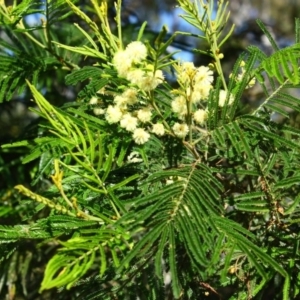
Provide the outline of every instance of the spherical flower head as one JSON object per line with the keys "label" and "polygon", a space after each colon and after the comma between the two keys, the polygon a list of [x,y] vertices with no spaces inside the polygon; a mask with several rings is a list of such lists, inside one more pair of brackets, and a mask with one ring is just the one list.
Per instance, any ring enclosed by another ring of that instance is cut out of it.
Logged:
{"label": "spherical flower head", "polygon": [[175,97],[173,101],[171,103],[172,110],[175,114],[176,113],[180,115],[184,115],[187,114],[187,109],[186,98],[184,96],[180,95],[180,96]]}
{"label": "spherical flower head", "polygon": [[209,69],[210,68],[203,66],[199,66],[201,67],[197,68],[197,71],[194,78],[195,84],[211,85],[213,81],[213,71]]}
{"label": "spherical flower head", "polygon": [[98,102],[98,98],[94,96],[89,100],[89,104],[92,105],[96,105]]}
{"label": "spherical flower head", "polygon": [[123,114],[120,108],[116,106],[109,105],[106,111],[106,113],[105,117],[108,122],[108,123],[113,124],[111,123],[116,123],[120,121],[123,115]]}
{"label": "spherical flower head", "polygon": [[145,143],[149,140],[150,136],[150,134],[143,129],[142,128],[138,128],[134,130],[133,134],[133,138],[135,142],[135,143],[141,145]]}
{"label": "spherical flower head", "polygon": [[136,69],[130,70],[127,74],[126,78],[132,83],[138,86],[141,90],[146,91],[150,91],[156,88],[159,84],[163,82],[164,78],[163,74],[161,70],[157,70],[153,73],[154,66],[150,65],[148,65],[147,64],[146,71],[140,69]]}
{"label": "spherical flower head", "polygon": [[150,91],[155,89],[158,85],[162,83],[164,78],[161,70],[156,70],[154,74],[152,73],[154,72],[147,72],[137,83],[138,86],[141,90],[146,91]]}
{"label": "spherical flower head", "polygon": [[143,123],[149,122],[151,119],[152,114],[149,108],[144,108],[139,110],[138,109],[137,115],[138,119]]}
{"label": "spherical flower head", "polygon": [[125,114],[124,114],[120,122],[120,126],[128,131],[132,132],[136,129],[138,122],[137,118],[131,116],[131,114],[127,113]]}
{"label": "spherical flower head", "polygon": [[[224,90],[220,90],[219,95],[219,101],[218,103],[219,107],[224,107],[224,106],[226,102],[227,92]],[[233,103],[234,99],[232,93],[229,97],[227,104],[230,105]]]}
{"label": "spherical flower head", "polygon": [[191,62],[182,62],[177,68],[177,80],[184,85],[189,84],[195,75],[196,71],[196,69],[193,63]]}
{"label": "spherical flower head", "polygon": [[145,45],[141,42],[139,41],[135,41],[128,44],[128,45],[125,50],[125,51],[130,58],[133,63],[140,63],[141,61],[146,59],[147,55],[147,49]]}
{"label": "spherical flower head", "polygon": [[158,124],[153,124],[152,131],[155,134],[159,136],[163,136],[165,133],[165,128],[164,128],[163,124],[157,123]]}
{"label": "spherical flower head", "polygon": [[154,74],[155,79],[158,81],[158,84],[162,83],[164,80],[164,76],[162,71],[160,70],[156,70]]}
{"label": "spherical flower head", "polygon": [[164,76],[162,71],[160,70],[156,70],[153,76],[152,87],[152,89],[155,89],[159,84],[163,83],[164,79]]}
{"label": "spherical flower head", "polygon": [[206,100],[208,97],[212,86],[208,84],[199,84],[199,83],[194,86],[194,89],[191,96],[191,100],[193,103],[197,103],[201,101]]}
{"label": "spherical flower head", "polygon": [[141,78],[140,79],[137,83],[137,85],[141,90],[146,91],[150,91],[154,89],[157,85],[155,79],[152,74],[147,73],[146,75]]}
{"label": "spherical flower head", "polygon": [[132,88],[128,88],[130,89],[126,89],[122,94],[123,97],[127,99],[127,103],[130,105],[132,105],[138,102],[137,95],[137,90]]}
{"label": "spherical flower head", "polygon": [[104,109],[95,107],[93,110],[93,113],[96,115],[101,115],[105,114],[105,110]]}
{"label": "spherical flower head", "polygon": [[193,115],[195,122],[201,125],[204,124],[207,119],[208,115],[207,111],[202,109],[198,109],[200,110],[195,111],[194,115]]}
{"label": "spherical flower head", "polygon": [[117,107],[125,109],[127,105],[127,98],[123,97],[123,95],[118,95],[114,97],[114,102]]}
{"label": "spherical flower head", "polygon": [[119,76],[124,77],[127,75],[132,65],[132,60],[131,58],[126,51],[119,51],[117,52],[116,52],[113,58],[113,64],[115,67],[117,71]]}
{"label": "spherical flower head", "polygon": [[189,74],[189,73],[192,74],[194,73],[195,69],[194,63],[192,62],[183,62],[181,65],[181,67],[182,71],[183,71]]}
{"label": "spherical flower head", "polygon": [[145,72],[143,70],[139,69],[133,69],[135,70],[130,70],[127,74],[126,76],[127,80],[134,84],[138,85],[140,82],[142,77],[143,78],[145,76]]}
{"label": "spherical flower head", "polygon": [[176,136],[180,138],[185,138],[185,137],[188,133],[189,132],[189,128],[188,128],[187,124],[185,124],[175,123],[172,128]]}

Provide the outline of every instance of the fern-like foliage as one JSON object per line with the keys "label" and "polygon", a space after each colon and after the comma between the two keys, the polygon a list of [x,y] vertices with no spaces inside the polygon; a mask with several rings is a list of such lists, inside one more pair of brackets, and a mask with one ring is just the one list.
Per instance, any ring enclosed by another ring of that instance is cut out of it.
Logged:
{"label": "fern-like foliage", "polygon": [[[125,216],[123,222],[129,222],[131,230],[139,233],[144,230],[145,233],[139,242],[124,261],[121,267],[130,262],[133,258],[152,257],[155,261],[155,268],[157,276],[162,277],[162,259],[167,259],[172,275],[172,286],[174,294],[178,297],[181,289],[178,275],[179,271],[176,265],[177,258],[177,252],[180,247],[178,244],[180,240],[187,246],[186,250],[193,265],[202,273],[203,267],[207,268],[212,266],[211,262],[206,258],[211,255],[215,255],[221,249],[215,248],[216,243],[215,239],[217,234],[215,225],[213,221],[213,216],[219,215],[222,210],[222,208],[218,202],[218,197],[221,187],[218,181],[212,176],[207,168],[200,164],[194,164],[193,166],[156,173],[149,178],[148,187],[148,193],[144,197],[130,201],[132,213]],[[166,182],[170,176],[177,177],[177,181],[169,185],[163,184],[161,187],[161,182]],[[195,189],[199,189],[200,186],[201,193],[194,193]]]}
{"label": "fern-like foliage", "polygon": [[[42,219],[34,226],[24,225],[12,227],[2,226],[0,236],[11,243],[27,239],[42,239],[57,238],[63,235],[70,235],[74,237],[61,244],[64,250],[53,257],[47,268],[45,277],[41,289],[49,288],[57,286],[71,286],[89,271],[90,267],[97,262],[101,263],[100,274],[104,274],[111,256],[116,268],[120,263],[120,250],[127,252],[132,246],[127,231],[121,227],[113,225],[114,219],[118,219],[126,210],[124,206],[116,196],[121,193],[123,188],[138,177],[138,175],[120,171],[129,143],[122,146],[112,140],[110,146],[102,142],[106,140],[105,134],[100,133],[99,120],[81,112],[81,118],[75,118],[70,115],[51,106],[33,86],[29,85],[40,108],[39,114],[48,119],[51,123],[46,127],[52,132],[52,136],[36,138],[31,153],[24,159],[25,163],[42,156],[40,170],[35,181],[51,170],[51,162],[57,165],[56,173],[51,177],[56,187],[47,198],[37,194],[20,185],[16,186],[17,190],[30,199],[42,204],[39,209],[49,207],[58,214]],[[29,142],[23,141],[6,147],[19,147],[30,146]],[[14,252],[15,246],[10,250],[4,247],[3,251],[8,252],[6,259]],[[87,201],[94,202],[87,211],[82,208],[87,205]],[[75,161],[79,164],[77,168],[72,166],[71,161]],[[63,166],[65,179],[58,168]],[[98,206],[97,201],[101,201],[102,209]],[[57,161],[61,156],[65,156],[64,160]],[[64,194],[68,191],[72,192],[70,196]],[[83,134],[83,130],[88,137],[87,141]],[[85,269],[78,272],[84,265]],[[76,198],[71,196],[76,194]],[[69,215],[69,217],[59,215]],[[52,198],[56,195],[56,199]]]}
{"label": "fern-like foliage", "polygon": [[[37,57],[27,56],[21,51],[24,49],[16,49],[16,48],[12,50],[16,56],[4,55],[0,56],[1,64],[1,86],[0,101],[7,100],[11,99],[15,93],[20,93],[20,94],[24,91],[26,82],[25,83],[25,79],[30,79],[36,84],[37,84],[40,73],[44,72],[49,68],[53,68],[59,64],[56,60],[52,59],[46,59],[41,56],[37,52]],[[5,47],[4,42],[1,46]],[[15,57],[19,55],[19,58]]]}
{"label": "fern-like foliage", "polygon": [[[66,1],[62,0],[57,0],[59,1],[47,1],[44,3],[45,7],[43,12],[45,15],[47,22],[47,26],[58,24],[63,21],[67,18],[73,13],[69,10],[69,6],[67,5]],[[75,4],[79,1],[77,0],[72,0],[71,2]]]}
{"label": "fern-like foliage", "polygon": [[261,77],[258,75],[264,70],[269,77],[270,78],[275,77],[281,85],[286,81],[295,85],[299,84],[299,70],[298,61],[300,54],[300,47],[298,43],[294,45],[290,46],[280,50],[277,50],[274,54],[269,57],[264,56],[262,52],[253,46],[251,46],[248,48],[250,52],[258,52],[261,60],[262,58],[262,62],[259,67],[256,74],[260,80]]}
{"label": "fern-like foliage", "polygon": [[[40,51],[53,61],[73,71],[65,77],[68,85],[85,85],[78,94],[77,102],[55,107],[27,80],[27,85],[38,108],[34,110],[43,120],[39,125],[39,134],[35,138],[4,145],[3,149],[19,148],[29,150],[22,158],[23,163],[40,162],[35,169],[30,188],[20,184],[16,185],[14,195],[21,202],[25,200],[29,213],[14,224],[2,224],[0,228],[1,274],[10,281],[10,273],[24,280],[26,273],[10,272],[18,259],[27,271],[30,258],[21,254],[22,245],[30,241],[43,243],[31,252],[35,254],[46,245],[52,250],[46,256],[44,275],[39,292],[58,288],[62,298],[73,294],[81,299],[141,298],[152,299],[201,299],[209,292],[221,297],[223,287],[234,288],[230,299],[243,299],[264,298],[263,290],[277,282],[280,297],[285,300],[299,296],[299,202],[300,156],[299,141],[300,131],[288,124],[275,122],[272,118],[274,111],[288,116],[283,106],[299,111],[298,98],[288,94],[286,88],[299,85],[298,44],[280,50],[266,28],[259,23],[276,52],[269,57],[257,48],[251,47],[237,60],[228,83],[219,68],[220,58],[215,52],[210,53],[216,60],[217,79],[214,87],[208,90],[205,125],[192,121],[193,114],[179,118],[172,109],[173,94],[181,96],[183,86],[176,90],[166,81],[161,80],[155,89],[144,89],[129,78],[119,76],[113,61],[102,63],[122,48],[120,13],[120,1],[116,4],[118,37],[109,32],[104,16],[107,5],[93,0],[95,10],[102,23],[103,36],[99,33],[98,26],[71,1],[66,1],[70,8],[86,22],[93,31],[91,35],[81,27],[76,27],[87,39],[91,46],[64,45],[54,38]],[[162,135],[149,133],[145,144],[136,142],[133,132],[117,121],[109,121],[107,107],[112,106],[127,88],[135,89],[136,100],[118,108],[138,119],[141,107],[146,103],[152,106],[152,120],[139,123],[140,129],[150,132],[150,123],[161,122],[166,133]],[[167,33],[164,27],[154,46],[147,45],[148,61],[139,74],[146,76],[145,70],[153,66],[153,72],[175,65],[166,51],[174,36],[164,43],[162,37]],[[245,90],[253,85],[256,79],[266,96],[258,108],[245,114],[239,111],[240,100]],[[180,1],[186,13],[185,19],[197,28],[204,27],[207,40],[216,33],[209,32],[206,12],[200,19],[197,7],[188,1]],[[61,58],[65,50],[99,59],[96,64],[82,68]],[[63,1],[50,2],[45,6],[49,21],[48,36],[59,8],[65,8]],[[220,22],[214,23],[218,30],[215,42],[224,43],[230,34],[223,36],[223,26],[227,20],[226,14],[217,13]],[[174,124],[186,121],[189,135],[183,137],[175,133]],[[3,55],[7,73],[15,61],[11,57]],[[7,88],[12,79],[11,73],[5,87],[11,97],[14,91]],[[7,215],[12,211],[1,207],[0,214]],[[27,76],[20,67],[21,80],[26,81]],[[299,21],[297,21],[296,42],[299,42]],[[224,102],[220,106],[221,93],[225,92]],[[140,40],[143,34],[143,27],[136,38]],[[95,108],[100,109],[100,115],[93,115]],[[203,9],[213,8],[213,1]],[[26,290],[27,286],[24,281],[21,286]],[[27,218],[33,221],[24,224]]]}
{"label": "fern-like foliage", "polygon": [[[299,51],[299,45],[296,30],[295,44],[292,45],[283,49],[279,49],[274,39],[263,24],[259,20],[258,23],[260,27],[266,35],[274,51],[274,53],[268,57],[259,49],[253,46],[247,47],[251,57],[255,56],[257,61],[257,66],[251,73],[250,77],[255,76],[259,82],[265,94],[266,99],[257,110],[256,113],[263,107],[271,111],[287,117],[287,110],[289,109],[298,111],[299,107],[297,99],[289,92],[289,88],[294,88],[299,86],[300,75],[299,72],[299,64],[298,64],[300,52]],[[296,20],[296,29],[298,25],[300,20]]]}
{"label": "fern-like foliage", "polygon": [[[67,56],[67,52],[54,46],[53,41],[59,41],[63,38],[67,38],[69,45],[82,43],[78,38],[78,31],[68,24],[64,23],[59,26],[58,22],[63,22],[70,13],[69,9],[64,15],[63,13],[67,7],[65,1],[25,1],[21,1],[19,5],[15,4],[10,8],[6,7],[4,3],[1,4],[0,17],[1,33],[3,37],[0,41],[0,85],[1,89],[0,96],[0,102],[11,100],[15,94],[22,95],[26,86],[26,79],[31,80],[34,84],[47,85],[44,75],[48,72],[56,72],[64,67],[71,69],[75,68],[79,57],[73,55],[71,61]],[[44,15],[37,25],[29,26],[26,22],[26,17],[31,16],[36,13]],[[59,13],[59,18],[56,17]]]}
{"label": "fern-like foliage", "polygon": [[25,16],[30,15],[35,13],[39,13],[42,11],[41,7],[43,3],[44,2],[38,1],[34,1],[26,0],[24,1],[23,1],[18,4],[14,3],[14,6],[9,8],[5,6],[5,3],[1,4],[1,16],[0,20],[3,25],[11,25],[15,27],[22,19]]}

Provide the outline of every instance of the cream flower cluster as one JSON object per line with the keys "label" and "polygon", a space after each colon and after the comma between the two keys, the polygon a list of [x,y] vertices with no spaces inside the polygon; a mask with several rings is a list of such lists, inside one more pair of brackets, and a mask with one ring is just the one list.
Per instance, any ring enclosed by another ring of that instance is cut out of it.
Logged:
{"label": "cream flower cluster", "polygon": [[199,102],[207,99],[210,91],[212,87],[213,77],[213,71],[207,67],[203,66],[196,68],[192,62],[185,62],[178,65],[176,69],[178,74],[177,79],[181,87],[185,90],[185,94],[188,101],[192,101],[194,103],[199,103]]}
{"label": "cream flower cluster", "polygon": [[[180,87],[179,89],[173,91],[174,97],[171,103],[171,110],[177,115],[178,119],[182,121],[181,123],[175,123],[172,129],[175,135],[180,138],[185,138],[191,128],[192,129],[193,125],[197,125],[204,126],[207,120],[209,115],[205,102],[207,100],[212,89],[213,77],[213,71],[209,68],[205,66],[195,67],[192,62],[186,62],[179,64],[175,67],[177,74],[177,80]],[[226,90],[220,90],[218,100],[218,105],[221,109],[227,102],[227,105],[231,105],[234,99],[232,95],[227,95]],[[189,123],[192,126],[188,126]]]}
{"label": "cream flower cluster", "polygon": [[[156,70],[154,66],[147,61],[148,52],[146,47],[141,41],[136,41],[131,43],[123,50],[118,51],[113,58],[113,64],[117,71],[119,76],[125,78],[129,81],[128,87],[120,94],[115,95],[111,104],[105,109],[94,108],[95,114],[104,114],[106,121],[110,124],[118,124],[118,126],[131,134],[135,143],[141,145],[147,142],[152,134],[159,136],[163,136],[166,134],[174,135],[181,139],[185,139],[188,134],[192,137],[193,131],[201,126],[205,126],[209,116],[217,112],[212,111],[208,111],[206,102],[213,88],[212,84],[214,80],[213,72],[209,67],[203,66],[197,67],[191,62],[186,62],[180,63],[175,66],[179,88],[171,92],[173,96],[171,103],[172,120],[175,114],[176,119],[174,123],[167,124],[168,119],[163,119],[165,114],[160,111],[160,103],[155,103],[155,99],[156,93],[144,93],[153,90],[165,80],[161,70]],[[220,90],[218,98],[218,105],[220,108],[233,103],[234,97],[224,90]],[[92,98],[89,103],[95,107],[98,102],[97,98]],[[154,118],[163,118],[154,124]],[[151,97],[151,101],[144,100],[147,96]],[[142,94],[143,101],[139,100]]]}
{"label": "cream flower cluster", "polygon": [[158,85],[162,83],[164,79],[163,72],[160,70],[154,70],[154,65],[147,64],[146,60],[147,54],[147,48],[142,42],[138,41],[134,41],[127,46],[125,50],[120,50],[115,54],[113,59],[113,63],[120,77],[124,77],[133,84],[134,84],[140,89],[144,91],[150,91],[155,89]]}
{"label": "cream flower cluster", "polygon": [[101,108],[97,107],[98,102],[98,98],[94,96],[90,99],[89,104],[93,106],[94,106],[93,111],[95,115],[101,115],[105,113],[105,110]]}
{"label": "cream flower cluster", "polygon": [[[206,67],[205,66],[195,67],[192,62],[185,62],[176,66],[177,76],[177,80],[180,86],[179,90],[174,91],[175,96],[171,103],[171,108],[181,121],[186,121],[187,114],[190,113],[194,123],[200,125],[204,125],[208,116],[208,111],[203,109],[203,102],[207,99],[212,88],[213,78],[213,71]],[[172,129],[175,135],[180,138],[185,138],[189,131],[190,130],[187,124],[183,122],[184,123],[175,123]]]}
{"label": "cream flower cluster", "polygon": [[[104,112],[106,121],[110,124],[118,123],[120,127],[131,133],[135,143],[140,144],[140,145],[145,143],[149,140],[150,136],[146,129],[141,127],[150,125],[152,117],[152,110],[150,106],[147,106],[143,103],[138,101],[137,95],[138,91],[133,88],[128,88],[121,94],[115,95],[113,102],[114,105],[109,105]],[[149,128],[149,131],[159,136],[163,136],[165,133],[165,129],[163,124],[158,123],[156,124],[152,124],[152,128]],[[95,104],[95,99],[91,98],[90,103]]]}
{"label": "cream flower cluster", "polygon": [[[180,90],[175,93],[180,94],[175,97],[171,103],[172,111],[178,115],[179,119],[184,120],[188,113],[188,107],[190,107],[194,110],[192,111],[197,110],[199,102],[207,100],[209,94],[212,87],[213,79],[213,71],[207,67],[203,66],[196,68],[192,62],[185,62],[180,64],[176,67],[177,75],[177,79],[180,86]],[[194,120],[199,124],[203,124],[207,117],[207,113],[202,109],[201,112],[193,113]]]}

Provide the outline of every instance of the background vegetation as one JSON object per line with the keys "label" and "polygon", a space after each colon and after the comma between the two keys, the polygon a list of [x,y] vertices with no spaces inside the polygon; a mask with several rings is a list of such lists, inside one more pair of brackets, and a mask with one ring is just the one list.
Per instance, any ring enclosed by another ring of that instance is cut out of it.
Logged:
{"label": "background vegetation", "polygon": [[[37,2],[33,1],[1,1],[0,61],[1,143],[7,145],[0,151],[0,191],[1,195],[0,218],[0,278],[1,297],[8,299],[79,299],[174,299],[297,299],[299,292],[299,135],[298,128],[299,94],[299,21],[282,22],[294,26],[274,27],[275,39],[270,34],[270,28],[248,21],[248,29],[235,15],[229,22],[237,23],[236,37],[224,45],[224,74],[238,74],[240,65],[236,61],[249,42],[243,38],[248,33],[251,46],[242,56],[246,63],[246,74],[240,84],[228,80],[230,91],[234,94],[235,104],[225,113],[220,113],[206,125],[210,139],[201,139],[194,148],[201,158],[191,155],[180,140],[172,137],[153,138],[143,147],[136,146],[130,137],[94,115],[90,100],[101,88],[107,85],[113,90],[128,83],[117,77],[115,69],[105,67],[104,48],[92,25],[64,1]],[[144,8],[134,1],[124,2],[121,16],[124,45],[136,39],[145,16],[157,16],[157,9],[173,10],[174,3],[168,0],[153,8],[154,1],[143,2]],[[189,36],[175,37],[172,45],[190,54],[194,47],[207,51],[208,43],[200,43]],[[150,24],[145,30],[143,38],[157,52],[171,35],[166,35],[158,46],[156,37],[162,29]],[[73,1],[96,25],[103,22],[89,1]],[[174,73],[169,72],[169,85],[162,87],[156,96],[166,101],[168,91],[175,86]],[[115,36],[118,31],[115,21],[117,10],[109,2],[108,21]],[[197,53],[192,57],[196,65],[212,63],[212,57]],[[101,51],[93,53],[85,48],[89,44],[85,32]],[[286,7],[286,15],[292,15],[300,9],[292,1]],[[233,11],[249,4],[231,0],[230,6]],[[222,83],[218,82],[216,90],[210,97],[211,104],[215,102]],[[254,76],[259,82],[253,89],[244,89]],[[134,151],[138,162],[128,162],[128,156]],[[34,26],[27,17],[40,14]],[[181,25],[175,23],[171,29],[180,30]],[[280,30],[287,34],[287,39],[282,39]],[[103,96],[104,101],[110,101],[109,96]],[[35,113],[26,112],[29,106]]]}

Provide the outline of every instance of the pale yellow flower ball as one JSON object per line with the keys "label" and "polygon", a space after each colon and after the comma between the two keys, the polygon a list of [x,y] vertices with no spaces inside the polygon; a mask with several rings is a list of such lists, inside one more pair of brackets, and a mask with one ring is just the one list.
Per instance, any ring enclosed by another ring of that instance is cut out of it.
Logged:
{"label": "pale yellow flower ball", "polygon": [[178,81],[185,85],[185,84],[189,84],[193,78],[196,72],[196,69],[193,63],[191,62],[182,62],[177,68],[177,77]]}
{"label": "pale yellow flower ball", "polygon": [[117,107],[122,108],[126,108],[127,102],[127,98],[123,97],[123,95],[118,95],[114,97],[114,103],[115,103]]}
{"label": "pale yellow flower ball", "polygon": [[[219,97],[219,101],[218,103],[219,107],[224,107],[226,101],[227,93],[225,90],[220,90]],[[227,104],[230,105],[232,104],[234,100],[233,95],[230,95],[228,100]]]}
{"label": "pale yellow flower ball", "polygon": [[165,128],[164,128],[163,124],[157,123],[158,124],[153,124],[152,131],[155,134],[159,136],[163,136],[165,133]]}
{"label": "pale yellow flower ball", "polygon": [[195,122],[201,125],[202,124],[204,124],[207,119],[208,115],[207,111],[202,109],[198,109],[200,110],[195,111],[194,115],[193,115]]}
{"label": "pale yellow flower ball", "polygon": [[154,74],[151,72],[146,73],[144,77],[140,78],[140,81],[136,83],[140,89],[144,91],[150,91],[155,89],[158,85],[162,83],[164,78],[161,70],[156,70],[156,72]]}
{"label": "pale yellow flower ball", "polygon": [[141,42],[139,41],[135,41],[133,42],[132,42],[127,46],[125,51],[131,59],[132,62],[135,63],[140,63],[141,61],[146,59],[147,55],[147,49],[145,45]]}
{"label": "pale yellow flower ball", "polygon": [[92,105],[96,105],[98,102],[98,98],[94,96],[89,100],[89,104]]}
{"label": "pale yellow flower ball", "polygon": [[185,137],[188,133],[189,132],[189,128],[188,128],[187,124],[183,123],[184,124],[176,123],[175,123],[172,128],[176,136],[180,138],[185,138]]}
{"label": "pale yellow flower ball", "polygon": [[127,74],[126,76],[127,80],[134,84],[138,85],[141,81],[144,76],[145,76],[145,72],[143,70],[139,69],[133,69],[135,70],[130,70]]}
{"label": "pale yellow flower ball", "polygon": [[97,108],[97,107],[93,109],[93,113],[96,115],[101,115],[105,114],[105,110],[101,108]]}
{"label": "pale yellow flower ball", "polygon": [[138,109],[137,115],[138,119],[143,123],[149,122],[151,119],[152,114],[149,108],[144,108],[139,110]]}
{"label": "pale yellow flower ball", "polygon": [[183,115],[187,114],[187,107],[186,100],[184,96],[180,95],[180,96],[175,97],[173,101],[171,103],[172,110],[174,113],[178,113],[179,115]]}
{"label": "pale yellow flower ball", "polygon": [[137,85],[141,90],[146,91],[150,91],[154,89],[160,84],[162,83],[164,79],[163,72],[160,70],[156,70],[154,74],[152,73],[154,72],[150,71],[146,72],[140,69],[135,69],[129,71],[126,76],[127,80],[128,80],[132,83]]}
{"label": "pale yellow flower ball", "polygon": [[203,84],[199,83],[194,86],[194,89],[191,96],[191,100],[193,103],[197,103],[199,102],[207,99],[209,95],[211,89],[211,85],[207,84]]}
{"label": "pale yellow flower ball", "polygon": [[162,71],[160,70],[156,70],[154,76],[155,78],[158,82],[158,84],[162,83],[164,80],[164,76]]}
{"label": "pale yellow flower ball", "polygon": [[123,115],[123,114],[120,108],[116,106],[109,105],[106,111],[105,119],[106,117],[106,119],[110,124],[119,122],[121,119]]}
{"label": "pale yellow flower ball", "polygon": [[141,78],[140,79],[137,83],[137,85],[141,90],[146,91],[150,91],[154,89],[157,85],[155,79],[151,73],[151,75],[147,73],[148,74]]}
{"label": "pale yellow flower ball", "polygon": [[142,144],[146,143],[149,139],[150,138],[150,134],[143,129],[142,128],[138,128],[134,130],[133,134],[133,138],[135,142],[136,143],[141,145]]}
{"label": "pale yellow flower ball", "polygon": [[124,77],[126,77],[130,69],[132,64],[132,60],[131,58],[126,51],[119,51],[117,52],[116,52],[113,58],[113,63],[117,71],[119,76]]}
{"label": "pale yellow flower ball", "polygon": [[127,113],[125,114],[124,114],[120,122],[120,126],[128,131],[132,132],[133,131],[136,129],[138,122],[137,118],[136,118],[130,115],[132,114]]}
{"label": "pale yellow flower ball", "polygon": [[210,86],[213,81],[213,71],[209,69],[210,68],[203,66],[201,66],[197,68],[197,73],[196,73],[194,78],[195,84],[207,85]]}
{"label": "pale yellow flower ball", "polygon": [[127,99],[127,103],[130,105],[132,105],[138,102],[137,95],[137,90],[132,88],[128,88],[130,89],[126,89],[122,94],[123,97]]}

